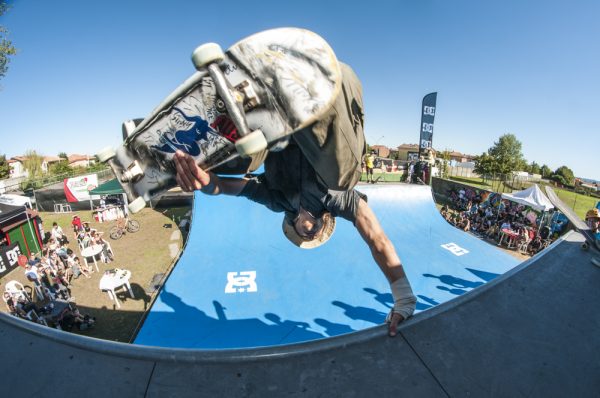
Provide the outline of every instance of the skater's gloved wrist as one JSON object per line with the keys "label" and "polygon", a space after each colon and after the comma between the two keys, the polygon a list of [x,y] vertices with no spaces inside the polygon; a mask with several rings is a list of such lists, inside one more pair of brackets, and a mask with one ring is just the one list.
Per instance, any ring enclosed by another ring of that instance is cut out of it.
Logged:
{"label": "skater's gloved wrist", "polygon": [[402,277],[391,284],[392,295],[394,299],[394,305],[392,311],[401,315],[406,320],[413,314],[415,309],[417,300],[413,293],[412,289],[408,280],[406,277]]}

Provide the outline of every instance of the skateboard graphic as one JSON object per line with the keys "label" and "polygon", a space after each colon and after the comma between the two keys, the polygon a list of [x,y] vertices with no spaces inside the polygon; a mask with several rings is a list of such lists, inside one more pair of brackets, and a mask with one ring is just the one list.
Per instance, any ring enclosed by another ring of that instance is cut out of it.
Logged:
{"label": "skateboard graphic", "polygon": [[128,121],[123,124],[124,143],[116,149],[106,148],[98,153],[99,160],[108,163],[128,196],[130,211],[134,213],[144,208],[151,199],[176,186],[174,157],[175,151],[180,150],[192,156],[201,168],[221,174],[243,174],[248,172],[251,161],[250,156],[265,149],[272,151],[282,150],[286,146],[291,134],[314,123],[330,109],[341,90],[341,70],[333,50],[321,37],[309,31],[295,28],[281,28],[261,32],[243,39],[224,52],[217,44],[209,43],[199,47],[192,53],[192,61],[197,71],[174,91],[147,118]]}
{"label": "skateboard graphic", "polygon": [[[597,240],[589,226],[575,214],[573,210],[566,205],[556,194],[550,186],[546,186],[545,189],[549,199],[554,206],[564,214],[578,232],[584,236],[586,241],[580,246],[585,250],[589,250],[589,246],[593,247],[600,252],[600,241]],[[594,257],[591,261],[596,265],[600,266],[600,258]]]}

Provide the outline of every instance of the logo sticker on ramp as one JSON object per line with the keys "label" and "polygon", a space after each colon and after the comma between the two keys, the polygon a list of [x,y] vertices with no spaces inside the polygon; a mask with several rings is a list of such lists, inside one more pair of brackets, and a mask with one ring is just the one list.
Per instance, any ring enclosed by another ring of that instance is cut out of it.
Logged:
{"label": "logo sticker on ramp", "polygon": [[245,271],[241,272],[227,272],[227,278],[228,282],[225,288],[225,293],[245,293],[257,292],[256,275],[256,271]]}
{"label": "logo sticker on ramp", "polygon": [[446,244],[441,245],[441,247],[449,251],[455,255],[457,256],[461,256],[470,252],[454,243],[448,243]]}

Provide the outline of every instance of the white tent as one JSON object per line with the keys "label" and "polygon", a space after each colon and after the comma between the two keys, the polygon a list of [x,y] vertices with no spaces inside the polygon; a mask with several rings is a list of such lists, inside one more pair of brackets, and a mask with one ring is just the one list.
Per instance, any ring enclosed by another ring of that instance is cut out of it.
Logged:
{"label": "white tent", "polygon": [[502,196],[503,199],[507,199],[514,202],[528,206],[538,211],[547,211],[554,208],[554,207],[548,198],[544,194],[538,186],[539,185],[534,185],[530,187],[530,188],[510,194],[503,193]]}

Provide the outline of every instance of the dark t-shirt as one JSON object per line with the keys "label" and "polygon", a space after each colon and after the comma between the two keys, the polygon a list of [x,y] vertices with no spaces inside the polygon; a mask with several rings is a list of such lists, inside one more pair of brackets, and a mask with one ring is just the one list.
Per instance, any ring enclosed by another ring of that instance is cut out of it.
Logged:
{"label": "dark t-shirt", "polygon": [[292,140],[286,149],[281,152],[270,153],[265,162],[265,172],[249,180],[246,186],[239,195],[264,205],[271,210],[277,212],[284,212],[293,219],[301,206],[315,216],[319,217],[325,212],[329,212],[335,217],[339,216],[351,222],[355,223],[360,198],[367,200],[366,196],[353,189],[348,191],[338,191],[328,190],[312,167]]}

